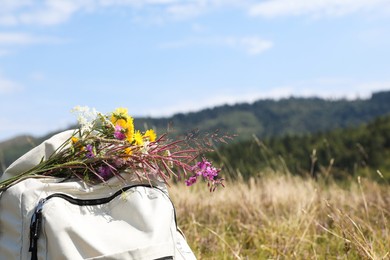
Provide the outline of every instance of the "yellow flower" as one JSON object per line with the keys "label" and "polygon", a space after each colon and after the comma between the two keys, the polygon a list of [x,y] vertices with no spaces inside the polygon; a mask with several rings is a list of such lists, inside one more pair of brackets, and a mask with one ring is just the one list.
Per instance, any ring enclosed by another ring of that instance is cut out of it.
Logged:
{"label": "yellow flower", "polygon": [[137,130],[134,135],[134,138],[136,145],[142,146],[143,144],[143,137],[140,131],[138,130]]}
{"label": "yellow flower", "polygon": [[82,145],[79,141],[80,141],[79,138],[78,138],[74,136],[71,137],[71,142],[74,147],[75,148],[80,150],[83,151],[85,150],[85,147],[83,146]]}
{"label": "yellow flower", "polygon": [[125,119],[130,116],[128,114],[128,109],[126,108],[117,108],[113,113],[112,111],[111,118],[111,122],[115,125],[118,120],[121,119]]}
{"label": "yellow flower", "polygon": [[133,118],[129,116],[127,119],[127,121],[124,128],[126,131],[125,133],[127,141],[131,143],[132,141],[133,143],[134,137],[134,127]]}
{"label": "yellow flower", "polygon": [[119,126],[123,129],[125,130],[126,139],[131,143],[134,139],[134,126],[133,119],[132,117],[128,115],[128,110],[125,108],[118,108],[113,112],[112,112],[110,120],[113,125],[115,126]]}
{"label": "yellow flower", "polygon": [[128,146],[125,150],[125,153],[128,155],[132,155],[132,149],[129,147]]}
{"label": "yellow flower", "polygon": [[71,139],[72,144],[74,144],[78,142],[80,140],[76,137],[72,136]]}
{"label": "yellow flower", "polygon": [[113,112],[112,112],[110,120],[114,125],[118,125],[122,127],[123,128],[125,128],[126,124],[128,123],[129,119],[133,119],[128,115],[128,110],[125,108],[118,108]]}
{"label": "yellow flower", "polygon": [[113,124],[116,126],[120,126],[122,129],[126,129],[126,127],[128,123],[127,124],[127,119],[116,119],[118,120],[113,120]]}
{"label": "yellow flower", "polygon": [[151,142],[154,142],[156,139],[156,134],[154,130],[152,129],[150,129],[146,131],[143,137],[147,139]]}

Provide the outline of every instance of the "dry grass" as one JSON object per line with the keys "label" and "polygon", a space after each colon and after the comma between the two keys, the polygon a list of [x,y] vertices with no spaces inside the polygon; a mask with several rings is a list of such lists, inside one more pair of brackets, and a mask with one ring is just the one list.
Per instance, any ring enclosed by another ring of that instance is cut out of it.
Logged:
{"label": "dry grass", "polygon": [[175,204],[179,225],[184,232],[191,247],[199,259],[390,259],[390,232],[389,228],[390,210],[390,190],[388,186],[382,186],[367,180],[357,181],[347,188],[341,188],[335,184],[324,185],[313,181],[287,175],[279,175],[252,179],[248,182],[238,181],[227,183],[226,189],[220,189],[210,194],[205,186],[199,184],[189,188],[182,186],[174,186],[170,188],[171,197]]}

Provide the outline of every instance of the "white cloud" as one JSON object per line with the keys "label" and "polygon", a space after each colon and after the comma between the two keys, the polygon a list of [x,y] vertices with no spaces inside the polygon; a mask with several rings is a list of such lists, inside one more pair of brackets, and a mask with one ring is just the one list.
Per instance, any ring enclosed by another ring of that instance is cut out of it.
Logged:
{"label": "white cloud", "polygon": [[74,2],[70,1],[50,0],[52,1],[47,1],[44,7],[38,9],[31,12],[23,13],[19,14],[19,21],[23,24],[32,24],[53,25],[62,23],[66,21],[76,12],[83,6]]}
{"label": "white cloud", "polygon": [[177,0],[44,0],[40,1],[28,0],[0,0],[0,25],[17,25],[21,24],[36,25],[56,25],[66,22],[77,13],[83,12],[86,13],[97,11],[103,11],[109,8],[127,8],[133,10],[135,15],[140,12],[149,19],[165,20],[168,19],[189,19],[210,12],[223,9],[234,9],[245,10],[250,14],[256,16],[270,17],[298,15],[325,16],[339,16],[360,11],[379,11],[390,12],[390,2],[387,0],[268,0],[259,2],[252,0],[193,0],[189,1]]}
{"label": "white cloud", "polygon": [[57,44],[66,42],[67,40],[54,37],[42,36],[38,36],[27,33],[13,32],[0,32],[0,57],[8,55],[13,53],[15,46],[23,46],[35,44]]}
{"label": "white cloud", "polygon": [[[79,10],[87,10],[95,5],[93,0],[86,0],[82,1],[70,0],[67,1],[59,0],[31,1],[23,0],[21,4],[9,4],[5,6],[7,7],[0,12],[0,24],[5,25],[31,24],[46,25],[54,25],[62,23],[66,21]],[[2,2],[11,2],[10,0],[6,1]]]}
{"label": "white cloud", "polygon": [[8,12],[8,11],[26,7],[30,6],[33,4],[33,0],[16,0],[18,1],[12,0],[0,0],[0,7],[1,5],[0,13],[4,12]]}
{"label": "white cloud", "polygon": [[316,78],[318,79],[305,80],[297,82],[293,82],[280,87],[274,88],[274,93],[269,93],[271,98],[285,98],[290,96],[303,97],[319,97],[332,99],[347,98],[345,99],[368,98],[374,92],[386,90],[390,90],[390,81],[370,81],[362,82],[354,79],[346,78]]}
{"label": "white cloud", "polygon": [[235,94],[229,95],[223,94],[214,95],[210,98],[203,98],[195,100],[180,100],[180,101],[164,105],[163,107],[153,108],[148,108],[145,112],[146,115],[154,117],[172,116],[174,114],[178,113],[182,113],[195,112],[207,108],[229,104],[232,105],[241,102],[251,102],[255,101],[253,93],[245,93],[243,94]]}
{"label": "white cloud", "polygon": [[[0,0],[0,5],[2,8],[0,11],[0,25],[4,25],[8,26],[25,24],[30,25],[44,25],[48,26],[61,24],[68,21],[70,18],[78,12],[90,12],[99,9],[103,9],[108,7],[129,5],[130,6],[134,6],[142,4],[142,1],[128,0],[59,0],[42,0],[44,1],[22,0],[15,1],[9,0]],[[20,4],[15,4],[12,2],[17,2],[20,1]],[[5,7],[3,8],[2,3]]]}
{"label": "white cloud", "polygon": [[198,23],[194,23],[191,28],[193,32],[198,33],[202,33],[207,31],[208,29],[207,27],[203,25]]}
{"label": "white cloud", "polygon": [[59,43],[64,41],[60,39],[55,37],[39,36],[35,36],[27,33],[11,32],[0,32],[0,45],[6,45],[10,46],[17,45],[28,45],[32,44],[51,43]]}
{"label": "white cloud", "polygon": [[390,81],[372,81],[374,82],[370,82],[362,83],[358,84],[357,87],[360,91],[362,93],[370,93],[376,91],[390,90]]}
{"label": "white cloud", "polygon": [[97,6],[135,6],[139,7],[147,5],[165,5],[176,4],[181,2],[181,0],[99,0],[101,1],[96,1],[93,3]]}
{"label": "white cloud", "polygon": [[9,50],[1,49],[0,50],[0,57],[9,55],[11,52]]}
{"label": "white cloud", "polygon": [[307,80],[297,82],[293,82],[288,84],[267,89],[260,87],[243,88],[238,92],[226,89],[225,93],[220,93],[209,98],[202,98],[194,100],[185,100],[165,105],[155,109],[150,109],[145,110],[147,114],[154,117],[165,116],[170,116],[176,113],[180,113],[195,112],[207,108],[229,104],[231,105],[239,103],[252,103],[261,99],[279,99],[293,97],[317,97],[329,99],[344,99],[369,98],[373,92],[386,91],[390,91],[390,81],[373,81],[361,82],[353,79],[345,78],[319,78],[315,79]]}
{"label": "white cloud", "polygon": [[45,74],[41,72],[37,71],[34,72],[29,75],[29,76],[32,80],[37,81],[44,81],[46,78]]}
{"label": "white cloud", "polygon": [[[76,121],[69,121],[63,120],[59,118],[52,118],[52,120],[44,120],[45,116],[39,117],[32,117],[24,116],[17,119],[19,120],[12,119],[8,117],[0,117],[0,125],[2,126],[0,129],[0,142],[5,141],[16,136],[21,135],[32,135],[38,137],[45,135],[51,132],[62,130],[68,127]],[[28,128],[25,127],[28,126]]]}
{"label": "white cloud", "polygon": [[187,2],[183,2],[166,6],[165,10],[169,16],[171,16],[177,19],[185,19],[195,17],[208,11],[219,7],[222,4],[218,1],[201,1],[197,1]]}
{"label": "white cloud", "polygon": [[389,11],[390,3],[388,0],[268,0],[255,4],[249,9],[249,13],[254,16],[272,17],[285,16],[291,16],[308,15],[316,17],[329,16],[341,16],[352,13],[362,11],[376,11],[385,9]]}
{"label": "white cloud", "polygon": [[81,12],[90,12],[106,10],[108,8],[127,8],[135,10],[135,14],[139,11],[145,11],[151,15],[145,15],[151,19],[188,19],[216,9],[227,7],[238,8],[245,8],[250,0],[193,0],[189,1],[175,0],[44,0],[40,1],[28,0],[0,0],[0,25],[18,25],[22,24],[35,25],[55,25],[63,23],[69,20],[75,14]]}
{"label": "white cloud", "polygon": [[222,46],[244,50],[246,52],[251,55],[257,55],[269,49],[273,46],[272,42],[261,38],[256,36],[249,36],[247,37],[206,37],[190,38],[179,41],[170,42],[166,43],[160,45],[161,48],[173,48],[171,49],[179,48],[183,48],[191,46],[207,46],[218,47]]}
{"label": "white cloud", "polygon": [[238,40],[238,45],[241,46],[250,54],[256,55],[261,53],[269,49],[273,46],[273,43],[270,41],[264,40],[260,38],[256,37],[246,37]]}
{"label": "white cloud", "polygon": [[6,94],[10,93],[15,92],[21,89],[22,87],[17,83],[4,77],[0,74],[0,94]]}

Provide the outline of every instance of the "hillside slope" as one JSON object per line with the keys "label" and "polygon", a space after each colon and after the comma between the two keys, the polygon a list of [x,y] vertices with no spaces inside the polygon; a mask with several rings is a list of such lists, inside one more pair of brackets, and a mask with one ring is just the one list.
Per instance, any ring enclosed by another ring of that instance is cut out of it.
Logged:
{"label": "hillside slope", "polygon": [[140,118],[136,120],[137,127],[141,128],[145,125],[151,126],[164,131],[171,122],[178,135],[184,132],[195,128],[200,130],[212,132],[216,129],[232,133],[237,133],[241,140],[251,138],[253,134],[262,137],[268,137],[290,135],[299,135],[326,131],[338,128],[342,128],[356,126],[370,121],[379,116],[390,114],[390,91],[374,93],[370,99],[344,100],[345,99],[334,100],[328,100],[317,98],[292,98],[277,100],[260,100],[250,104],[246,103],[233,105],[226,105],[186,114],[177,114],[168,118]]}

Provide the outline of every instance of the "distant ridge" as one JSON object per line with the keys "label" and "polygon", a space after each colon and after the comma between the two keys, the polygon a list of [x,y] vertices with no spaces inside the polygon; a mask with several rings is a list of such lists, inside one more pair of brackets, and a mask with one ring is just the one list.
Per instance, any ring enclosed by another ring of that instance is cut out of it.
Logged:
{"label": "distant ridge", "polygon": [[[183,135],[187,132],[196,129],[201,131],[212,132],[218,129],[223,132],[239,134],[238,140],[246,140],[255,135],[261,138],[302,135],[358,126],[372,121],[376,118],[390,114],[390,91],[383,91],[372,94],[371,98],[351,100],[341,99],[333,100],[318,98],[305,98],[293,97],[276,100],[269,99],[259,100],[253,103],[241,103],[233,105],[224,105],[188,113],[179,113],[170,117],[156,118],[135,118],[136,129],[141,129],[153,127],[160,133],[173,129],[172,135]],[[50,133],[42,137],[17,137],[0,143],[0,162],[3,166],[8,165],[18,157],[54,133]]]}
{"label": "distant ridge", "polygon": [[338,128],[342,128],[356,126],[373,120],[373,119],[390,113],[390,91],[376,92],[368,99],[345,100],[347,99],[330,100],[319,98],[301,98],[293,97],[276,100],[269,99],[259,100],[251,104],[247,103],[243,103],[232,105],[224,105],[206,109],[196,112],[175,114],[171,117],[163,118],[138,118],[136,121],[138,127],[142,128],[145,124],[164,131],[171,122],[178,134],[184,134],[186,130],[197,129],[204,131],[213,131],[218,128],[223,131],[232,132],[239,134],[241,139],[245,139],[250,138],[254,134],[260,137],[270,137],[288,135],[299,135],[327,131]]}

